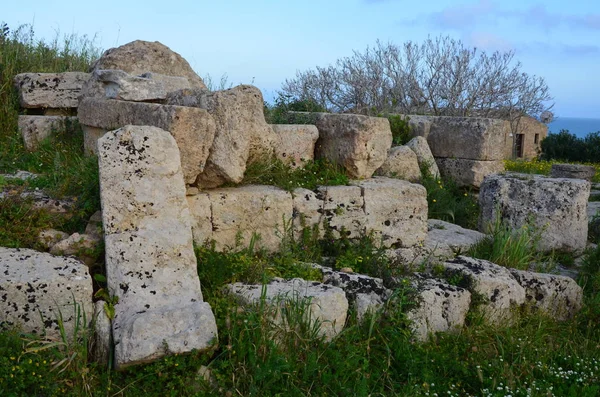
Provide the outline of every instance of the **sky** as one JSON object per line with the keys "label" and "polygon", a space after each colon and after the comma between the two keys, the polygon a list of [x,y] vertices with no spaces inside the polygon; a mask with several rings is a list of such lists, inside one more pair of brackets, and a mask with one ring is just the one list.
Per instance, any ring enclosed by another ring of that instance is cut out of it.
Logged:
{"label": "sky", "polygon": [[261,89],[266,100],[272,100],[286,78],[293,78],[296,72],[332,64],[339,58],[351,55],[353,50],[363,51],[378,40],[398,44],[408,41],[421,42],[430,37],[447,35],[486,52],[514,50],[524,72],[545,78],[555,102],[553,112],[560,117],[577,117],[600,118],[600,0],[502,0],[431,0],[427,1],[403,0],[314,0],[235,1],[219,0],[173,1],[169,2],[149,0],[143,2],[102,0],[98,2],[30,0],[24,3],[9,0],[3,4],[0,20],[13,29],[22,24],[32,24],[37,38],[52,40],[58,35],[73,34],[95,38],[96,45],[103,49],[119,46],[134,40],[160,41],[183,56],[201,77],[208,75],[217,82],[225,73],[232,84],[253,84]]}

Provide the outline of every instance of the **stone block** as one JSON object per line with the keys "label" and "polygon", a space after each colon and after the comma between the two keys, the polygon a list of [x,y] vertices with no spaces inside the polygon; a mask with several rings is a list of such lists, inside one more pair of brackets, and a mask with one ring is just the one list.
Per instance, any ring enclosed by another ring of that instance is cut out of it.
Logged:
{"label": "stone block", "polygon": [[381,167],[376,171],[376,175],[396,178],[412,182],[417,182],[421,180],[421,173],[417,156],[413,150],[406,146],[397,146],[391,148],[385,161]]}
{"label": "stone block", "polygon": [[184,176],[186,184],[193,184],[198,176],[204,169],[214,139],[216,126],[213,117],[205,110],[196,108],[114,100],[110,99],[83,98],[78,109],[80,123],[94,129],[84,129],[85,140],[87,145],[85,150],[95,152],[95,148],[93,136],[101,135],[101,130],[113,130],[128,125],[141,125],[154,126],[170,132],[175,139],[179,148]]}
{"label": "stone block", "polygon": [[319,236],[322,236],[324,231],[323,226],[323,202],[316,193],[308,189],[298,188],[292,192],[293,206],[293,231],[295,238],[299,238],[304,228],[312,229],[316,226],[319,230]]}
{"label": "stone block", "polygon": [[190,211],[191,217],[191,223],[194,242],[195,244],[200,246],[205,244],[206,242],[210,242],[213,238],[212,213],[210,198],[208,194],[199,192],[198,194],[186,197]]}
{"label": "stone block", "polygon": [[58,131],[64,131],[69,124],[73,124],[77,122],[77,117],[50,116],[20,115],[18,119],[18,127],[24,142],[25,148],[29,151],[35,151],[38,147],[40,142],[49,137],[54,133]]}
{"label": "stone block", "polygon": [[552,164],[550,176],[553,178],[564,178],[583,179],[591,182],[596,173],[596,169],[592,166],[589,166],[577,164]]}
{"label": "stone block", "polygon": [[317,197],[323,201],[323,220],[325,227],[330,228],[334,238],[339,238],[343,235],[349,238],[357,238],[364,234],[366,219],[364,209],[364,200],[362,196],[362,189],[358,186],[320,186],[317,190]]}
{"label": "stone block", "polygon": [[19,99],[22,108],[76,108],[83,83],[89,78],[89,74],[80,72],[65,72],[63,73],[25,73],[16,75],[13,81],[19,93]]}
{"label": "stone block", "polygon": [[500,173],[504,171],[504,161],[483,161],[458,158],[436,158],[436,162],[442,177],[454,180],[458,186],[479,188],[486,175]]}
{"label": "stone block", "polygon": [[585,249],[587,237],[588,219],[586,211],[590,188],[590,183],[581,179],[549,178],[538,175],[509,173],[505,175],[488,175],[480,187],[479,202],[481,210],[480,216],[479,229],[484,232],[488,231],[491,224],[499,219],[511,227],[517,229],[529,223],[541,234],[539,249],[543,251],[555,250],[573,252],[579,252]]}
{"label": "stone block", "polygon": [[319,136],[318,129],[313,125],[273,124],[271,126],[277,138],[274,149],[276,157],[283,162],[290,165],[294,168],[302,167],[308,161],[314,160],[315,144]]}
{"label": "stone block", "polygon": [[85,329],[92,317],[93,309],[92,297],[93,293],[92,281],[87,268],[83,263],[74,258],[58,257],[28,249],[20,249],[0,247],[0,328],[18,327],[24,332],[60,339],[59,320],[61,316],[67,337],[71,338],[75,328]]}
{"label": "stone block", "polygon": [[427,169],[430,176],[436,179],[440,177],[440,173],[434,157],[425,138],[421,136],[417,136],[410,140],[405,146],[409,147],[416,154],[419,166],[422,169]]}

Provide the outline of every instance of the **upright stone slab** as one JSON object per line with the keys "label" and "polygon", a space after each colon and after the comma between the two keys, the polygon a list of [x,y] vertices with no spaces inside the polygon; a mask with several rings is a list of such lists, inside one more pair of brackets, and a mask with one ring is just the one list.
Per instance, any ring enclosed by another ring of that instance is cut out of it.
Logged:
{"label": "upright stone slab", "polygon": [[79,122],[84,126],[84,137],[87,151],[95,152],[95,141],[106,131],[115,129],[128,125],[145,125],[158,127],[171,133],[178,145],[185,182],[190,185],[195,182],[197,177],[204,169],[215,134],[215,123],[211,115],[205,110],[196,108],[124,101],[111,99],[83,98],[78,109]]}
{"label": "upright stone slab", "polygon": [[316,144],[315,155],[316,159],[323,158],[344,167],[350,177],[359,179],[370,178],[373,174],[385,161],[392,142],[392,136],[389,122],[386,118],[372,117],[353,114],[340,114],[314,113],[316,119],[315,123],[319,131],[319,138]]}
{"label": "upright stone slab", "polygon": [[102,212],[105,233],[107,278],[110,294],[119,298],[113,322],[113,334],[115,345],[115,363],[118,368],[155,359],[167,353],[179,353],[208,348],[217,336],[216,322],[209,304],[203,301],[196,269],[196,259],[193,251],[190,215],[185,196],[185,188],[177,146],[173,138],[168,132],[155,127],[141,126],[126,126],[121,129],[107,133],[99,141],[99,160]]}
{"label": "upright stone slab", "polygon": [[543,251],[558,250],[576,252],[584,251],[586,245],[588,226],[587,205],[590,189],[590,183],[582,179],[549,178],[538,175],[509,173],[505,175],[488,175],[482,183],[479,196],[479,202],[481,210],[479,227],[481,231],[486,232],[491,224],[498,218],[513,228],[519,228],[530,222],[541,234],[539,248]]}
{"label": "upright stone slab", "polygon": [[64,73],[25,73],[16,75],[14,79],[14,84],[18,91],[21,107],[26,108],[76,108],[83,83],[89,78],[89,74],[80,72],[66,72]]}
{"label": "upright stone slab", "polygon": [[364,202],[364,209],[365,229],[367,233],[373,231],[377,239],[381,237],[384,246],[397,248],[414,246],[423,242],[427,235],[427,221],[428,207],[426,198],[427,192],[423,186],[402,180],[382,177],[378,177],[367,180],[352,182],[361,189]]}
{"label": "upright stone slab", "polygon": [[62,315],[63,324],[67,337],[71,337],[76,327],[84,330],[93,313],[92,297],[93,293],[92,280],[87,267],[81,262],[74,258],[59,257],[29,249],[20,249],[0,247],[0,328],[20,327],[22,331],[60,339],[59,319]]}
{"label": "upright stone slab", "polygon": [[430,149],[426,139],[422,136],[417,136],[411,140],[405,145],[408,147],[415,153],[417,157],[418,163],[421,169],[427,169],[431,177],[435,178],[439,178],[440,176],[439,170],[432,153]]}
{"label": "upright stone slab", "polygon": [[504,162],[500,160],[489,161],[485,161],[457,158],[436,158],[436,162],[439,168],[440,173],[442,177],[452,179],[458,186],[479,188],[484,179],[487,175],[500,173],[505,171]]}
{"label": "upright stone slab", "polygon": [[18,119],[18,127],[23,139],[25,147],[28,151],[35,151],[38,147],[40,142],[46,138],[50,137],[55,132],[64,130],[68,124],[77,122],[77,117],[52,116],[20,115]]}

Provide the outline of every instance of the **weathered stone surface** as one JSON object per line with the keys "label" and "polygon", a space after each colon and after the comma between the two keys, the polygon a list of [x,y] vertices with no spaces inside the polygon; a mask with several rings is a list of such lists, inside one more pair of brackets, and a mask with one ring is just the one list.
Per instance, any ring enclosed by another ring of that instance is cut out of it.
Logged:
{"label": "weathered stone surface", "polygon": [[211,188],[219,186],[226,182],[239,183],[243,178],[247,163],[266,157],[270,157],[277,142],[275,134],[264,118],[264,103],[262,95],[258,88],[248,85],[241,85],[230,89],[208,93],[204,91],[197,94],[199,107],[206,109],[216,122],[216,134],[204,172],[198,177],[197,186],[205,188]]}
{"label": "weathered stone surface", "polygon": [[69,237],[67,233],[53,229],[42,230],[38,235],[38,242],[42,245],[47,249],[49,249],[54,245],[60,241],[65,239]]}
{"label": "weathered stone surface", "polygon": [[[319,334],[327,340],[333,339],[343,328],[346,321],[348,306],[348,302],[344,291],[340,288],[320,283],[296,278],[288,281],[277,278],[264,286],[264,295],[266,302],[280,306],[289,305],[289,301],[295,302],[308,301],[308,309],[305,315],[307,321],[320,322],[320,329]],[[247,285],[240,283],[226,285],[226,290],[237,297],[243,304],[252,305],[259,303],[263,292],[263,285]],[[282,318],[282,314],[278,311],[275,321],[284,327],[288,326],[286,318]]]}
{"label": "weathered stone surface", "polygon": [[428,207],[426,198],[427,194],[424,186],[393,178],[378,177],[362,181],[353,181],[352,183],[361,189],[364,202],[364,225],[367,233],[373,231],[376,238],[382,238],[383,245],[387,247],[410,247],[421,243],[425,240],[427,232],[427,219]]}
{"label": "weathered stone surface", "polygon": [[319,131],[319,138],[316,144],[315,155],[317,159],[323,158],[343,166],[350,177],[359,179],[370,178],[377,169],[384,163],[392,143],[392,136],[388,120],[384,118],[373,117],[351,114],[341,114],[313,113],[317,116],[315,123]]}
{"label": "weathered stone surface", "polygon": [[207,348],[217,334],[215,319],[208,304],[203,302],[193,249],[189,209],[185,197],[185,186],[176,142],[168,132],[155,127],[143,126],[127,126],[102,136],[98,145],[103,224],[105,229],[106,267],[109,292],[119,298],[113,322],[113,335],[115,343],[115,363],[118,368],[154,359],[165,354],[164,341],[168,346],[167,351],[175,353]]}
{"label": "weathered stone surface", "polygon": [[198,245],[202,245],[213,239],[212,210],[209,195],[205,193],[200,193],[190,196],[185,196],[190,210],[191,218],[191,223],[194,242]]}
{"label": "weathered stone surface", "polygon": [[[78,111],[80,123],[87,126],[108,130],[112,130],[128,125],[145,125],[158,127],[171,133],[177,143],[181,157],[181,162],[186,183],[190,184],[194,183],[197,177],[204,169],[215,134],[215,122],[211,115],[205,110],[196,108],[132,102],[109,99],[84,98],[80,103]],[[88,145],[85,149],[95,152],[92,141],[86,139]],[[84,134],[88,135],[91,132],[84,129]]]}
{"label": "weathered stone surface", "polygon": [[318,129],[313,125],[274,124],[270,125],[277,138],[274,149],[276,157],[283,162],[292,166],[293,168],[302,167],[306,162],[314,159],[315,144],[319,136]]}
{"label": "weathered stone surface", "polygon": [[139,75],[149,72],[171,76],[178,76],[186,78],[189,82],[192,88],[207,88],[202,80],[193,70],[185,59],[180,55],[161,43],[137,40],[116,48],[112,48],[106,51],[91,67],[91,71],[106,69],[115,69],[122,70],[130,74]]}
{"label": "weathered stone surface", "polygon": [[436,158],[436,162],[439,168],[440,173],[442,177],[452,179],[460,186],[469,186],[479,188],[485,176],[492,174],[496,174],[504,171],[504,161],[483,161],[458,158]]}
{"label": "weathered stone surface", "polygon": [[94,330],[93,338],[92,353],[95,361],[103,365],[109,365],[112,344],[111,327],[111,322],[105,311],[106,302],[102,300],[94,302],[93,325],[93,332]]}
{"label": "weathered stone surface", "polygon": [[75,256],[87,265],[89,266],[93,264],[95,260],[92,254],[93,251],[97,248],[101,241],[100,237],[84,234],[75,233],[65,239],[58,242],[50,248],[50,253],[54,255],[69,256]]}
{"label": "weathered stone surface", "polygon": [[464,253],[472,246],[487,236],[480,232],[474,230],[466,229],[454,224],[440,220],[434,219],[428,219],[428,230],[425,245],[434,257],[449,259],[460,253]]}
{"label": "weathered stone surface", "polygon": [[[56,257],[50,254],[38,252],[30,249],[17,249],[0,247],[0,327],[5,328],[18,325],[26,333],[44,334],[51,337],[59,337],[59,312],[62,316],[63,322],[67,337],[71,337],[75,327],[83,328],[89,325],[84,322],[83,311],[90,320],[93,308],[92,297],[93,293],[92,280],[85,265],[73,258]],[[81,309],[81,316],[77,318],[76,304]]]}
{"label": "weathered stone surface", "polygon": [[83,84],[81,95],[83,97],[94,97],[102,99],[106,98],[130,101],[146,102],[161,101],[167,98],[168,93],[179,90],[192,88],[189,81],[183,77],[162,75],[155,73],[146,73],[139,75],[128,74],[122,70],[94,70],[91,74],[90,79]]}
{"label": "weathered stone surface", "polygon": [[588,220],[586,212],[587,201],[590,189],[590,183],[584,180],[562,178],[558,179],[528,174],[512,174],[487,176],[481,186],[479,202],[481,208],[479,230],[486,232],[490,224],[498,218],[514,228],[519,228],[530,222],[541,234],[539,247],[542,251],[557,250],[581,252],[585,247],[587,236]]}
{"label": "weathered stone surface", "polygon": [[71,198],[56,199],[50,196],[43,191],[36,188],[33,190],[26,190],[22,191],[14,190],[8,190],[0,191],[0,200],[5,199],[10,199],[17,196],[21,199],[33,200],[32,201],[33,208],[44,209],[52,213],[60,213],[62,214],[71,212],[74,207],[74,200]]}
{"label": "weathered stone surface", "polygon": [[373,313],[380,309],[393,292],[385,287],[382,279],[370,277],[365,275],[357,274],[349,272],[335,271],[330,268],[322,266],[316,266],[323,272],[323,283],[341,288],[345,293],[349,303],[355,307],[358,321],[362,321],[369,312]]}
{"label": "weathered stone surface", "polygon": [[377,175],[396,178],[412,182],[418,182],[421,178],[421,174],[416,154],[411,149],[406,146],[397,146],[391,148],[384,163],[375,173]]}
{"label": "weathered stone surface", "polygon": [[75,72],[66,72],[64,73],[25,73],[16,75],[14,79],[14,84],[19,92],[20,105],[24,108],[74,108],[78,106],[78,98],[83,84],[89,77],[89,73]]}
{"label": "weathered stone surface", "polygon": [[361,188],[358,186],[320,186],[317,190],[317,197],[323,201],[323,219],[325,226],[330,228],[333,234],[334,238],[339,238],[342,234],[349,238],[358,238],[364,233],[366,220],[364,209],[364,201]]}
{"label": "weathered stone surface", "polygon": [[206,191],[210,200],[212,212],[212,237],[216,243],[216,249],[220,250],[227,247],[234,248],[236,244],[236,237],[242,237],[242,246],[247,247],[251,240],[253,234],[260,234],[260,239],[255,245],[271,251],[278,251],[284,230],[284,223],[292,219],[292,197],[290,193],[272,186],[249,185],[235,188],[223,188]]}
{"label": "weathered stone surface", "polygon": [[465,319],[470,307],[471,295],[469,291],[459,287],[453,286],[442,280],[417,277],[412,283],[417,292],[417,307],[409,311],[407,314],[408,319],[412,321],[411,327],[414,336],[416,340],[426,342],[430,335],[439,332],[455,332],[460,330],[464,325]]}
{"label": "weathered stone surface", "polygon": [[40,116],[20,115],[18,119],[18,127],[22,137],[26,150],[33,151],[38,148],[40,142],[46,138],[50,137],[55,132],[65,130],[67,124],[72,124],[78,121],[76,117],[48,116]]}
{"label": "weathered stone surface", "polygon": [[443,264],[446,270],[448,276],[459,274],[468,279],[471,285],[470,292],[475,292],[482,295],[486,300],[481,306],[481,311],[486,321],[492,324],[500,324],[513,319],[513,311],[524,304],[526,301],[526,290],[521,286],[508,269],[487,261],[480,259],[476,259],[463,256],[458,257]]}
{"label": "weathered stone surface", "polygon": [[481,118],[463,117],[437,117],[431,127],[427,139],[431,151],[435,157],[466,159],[484,161],[495,161],[504,159],[504,148],[505,124],[502,120]]}
{"label": "weathered stone surface", "polygon": [[293,231],[295,238],[299,238],[304,228],[312,229],[316,226],[319,230],[319,235],[322,236],[324,231],[322,222],[323,220],[323,202],[316,193],[308,189],[298,188],[292,192],[293,206]]}
{"label": "weathered stone surface", "polygon": [[409,147],[412,151],[416,154],[418,162],[420,168],[428,170],[430,176],[436,179],[440,177],[440,173],[437,165],[426,139],[422,136],[416,136],[408,142],[405,146]]}
{"label": "weathered stone surface", "polygon": [[102,217],[102,211],[96,211],[90,218],[86,226],[85,234],[102,239],[104,234],[103,232]]}
{"label": "weathered stone surface", "polygon": [[411,131],[414,136],[419,136],[427,139],[431,129],[433,123],[437,117],[436,116],[416,115],[401,115],[404,120],[408,121]]}
{"label": "weathered stone surface", "polygon": [[526,294],[526,303],[557,320],[566,320],[572,318],[582,307],[583,292],[581,287],[570,277],[511,269],[511,273],[525,290]]}
{"label": "weathered stone surface", "polygon": [[592,178],[595,176],[596,170],[593,166],[589,166],[577,164],[552,164],[550,176],[553,178],[564,178],[583,179],[591,182]]}

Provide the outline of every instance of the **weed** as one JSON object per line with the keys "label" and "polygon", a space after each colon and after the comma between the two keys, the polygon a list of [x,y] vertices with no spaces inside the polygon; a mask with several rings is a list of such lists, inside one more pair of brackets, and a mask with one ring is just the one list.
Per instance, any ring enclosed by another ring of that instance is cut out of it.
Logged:
{"label": "weed", "polygon": [[422,169],[422,185],[427,189],[428,213],[428,217],[434,219],[439,219],[453,223],[469,229],[476,229],[477,227],[479,208],[476,198],[471,189],[466,189],[458,187],[454,181],[447,179],[443,179],[433,178],[430,174],[427,169]]}

